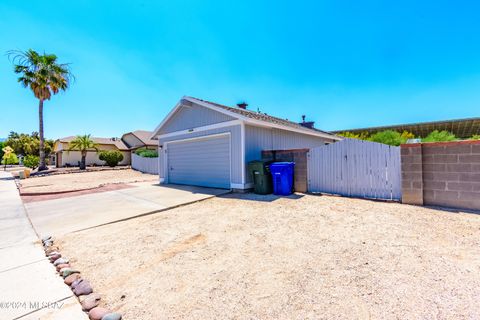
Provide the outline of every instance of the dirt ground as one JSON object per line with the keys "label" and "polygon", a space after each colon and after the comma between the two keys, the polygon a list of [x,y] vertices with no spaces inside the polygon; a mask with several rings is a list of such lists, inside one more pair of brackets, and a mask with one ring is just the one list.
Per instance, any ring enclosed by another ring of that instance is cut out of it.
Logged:
{"label": "dirt ground", "polygon": [[123,313],[125,319],[415,319],[480,319],[480,215],[457,213],[405,205],[326,196],[297,195],[286,198],[231,194],[153,215],[67,235],[60,240],[62,251],[103,296],[103,305]]}
{"label": "dirt ground", "polygon": [[54,192],[78,190],[93,188],[109,184],[126,183],[149,181],[158,181],[158,175],[145,174],[131,169],[122,169],[120,170],[97,170],[78,173],[69,173],[44,176],[32,177],[20,181],[20,189],[22,193],[35,193]]}

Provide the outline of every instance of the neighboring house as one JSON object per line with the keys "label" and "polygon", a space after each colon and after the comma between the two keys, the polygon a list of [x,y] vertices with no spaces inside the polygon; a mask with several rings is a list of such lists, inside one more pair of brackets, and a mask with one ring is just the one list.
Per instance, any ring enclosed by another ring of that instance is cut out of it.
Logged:
{"label": "neighboring house", "polygon": [[179,102],[155,130],[152,137],[158,139],[159,151],[159,169],[160,182],[244,190],[252,187],[251,177],[247,173],[247,163],[252,160],[261,159],[261,150],[281,150],[311,148],[342,139],[338,136],[313,128],[313,122],[297,123],[248,110],[245,104],[241,104],[237,107],[230,107],[190,97],[184,97]]}
{"label": "neighboring house", "polygon": [[156,150],[158,146],[158,141],[151,138],[153,132],[149,131],[141,130],[137,130],[132,132],[126,133],[122,135],[121,139],[132,152],[140,148],[143,148]]}
{"label": "neighboring house", "polygon": [[469,118],[465,119],[445,120],[441,121],[427,122],[405,124],[386,126],[347,129],[334,131],[331,133],[341,133],[343,132],[360,133],[366,132],[370,134],[386,130],[392,130],[401,132],[406,131],[413,133],[416,137],[425,137],[430,133],[435,130],[443,131],[444,130],[451,132],[457,137],[463,139],[467,139],[475,135],[480,134],[480,118]]}
{"label": "neighboring house", "polygon": [[[80,151],[68,151],[69,146],[69,142],[75,139],[75,136],[71,136],[62,138],[55,141],[54,148],[56,167],[74,166],[78,166],[78,164],[81,160],[81,155]],[[99,151],[106,150],[117,150],[123,153],[124,159],[118,165],[129,165],[131,162],[131,154],[126,144],[119,138],[104,138],[92,137],[92,139],[98,146]],[[87,153],[86,162],[87,166],[92,165],[104,165],[105,162],[99,159],[99,153],[93,149]]]}

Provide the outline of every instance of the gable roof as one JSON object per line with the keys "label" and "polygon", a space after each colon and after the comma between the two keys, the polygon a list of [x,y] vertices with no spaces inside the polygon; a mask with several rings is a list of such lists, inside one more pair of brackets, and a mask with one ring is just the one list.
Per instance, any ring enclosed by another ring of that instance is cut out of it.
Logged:
{"label": "gable roof", "polygon": [[298,123],[272,116],[262,113],[234,107],[231,107],[216,103],[188,96],[184,96],[176,106],[153,132],[152,138],[158,135],[158,133],[161,128],[182,104],[183,102],[188,101],[204,107],[206,107],[244,121],[249,124],[259,126],[263,126],[275,128],[307,134],[335,140],[341,140],[341,138],[331,133],[314,128],[308,128],[303,126]]}
{"label": "gable roof", "polygon": [[134,130],[136,131],[129,132],[122,135],[122,140],[124,136],[128,134],[131,134],[138,138],[144,145],[157,145],[157,141],[151,138],[151,137],[153,133],[152,131],[142,130]]}
{"label": "gable roof", "polygon": [[[90,137],[96,144],[107,145],[112,145],[116,146],[119,150],[130,150],[120,138],[110,138],[94,137]],[[69,137],[65,137],[57,139],[56,141],[67,143],[71,142],[72,141],[77,137],[75,136],[67,136]]]}

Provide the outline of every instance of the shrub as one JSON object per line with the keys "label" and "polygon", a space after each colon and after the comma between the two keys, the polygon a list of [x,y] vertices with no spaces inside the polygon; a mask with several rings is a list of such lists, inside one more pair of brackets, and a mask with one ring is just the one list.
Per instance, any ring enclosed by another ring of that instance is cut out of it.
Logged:
{"label": "shrub", "polygon": [[379,132],[378,132],[372,135],[369,139],[371,141],[385,144],[394,146],[398,146],[406,141],[405,137],[402,137],[402,136],[399,132],[391,130],[387,130]]}
{"label": "shrub", "polygon": [[108,166],[113,167],[117,166],[119,162],[121,162],[124,158],[122,153],[118,151],[101,151],[99,155],[99,159],[103,161],[105,161]]}
{"label": "shrub", "polygon": [[476,134],[471,137],[470,136],[470,140],[480,140],[480,134]]}
{"label": "shrub", "polygon": [[150,158],[154,158],[158,157],[158,153],[156,150],[152,150],[144,148],[139,148],[141,149],[137,149],[135,152],[138,156]]}
{"label": "shrub", "polygon": [[28,155],[24,157],[23,162],[24,166],[33,169],[31,170],[35,170],[39,165],[39,157],[35,155]]}
{"label": "shrub", "polygon": [[1,164],[6,166],[7,165],[18,164],[19,162],[17,157],[12,148],[8,146],[7,146],[2,149],[3,153]]}
{"label": "shrub", "polygon": [[456,140],[456,139],[455,135],[447,131],[442,131],[434,130],[426,137],[422,139],[422,142],[437,142],[448,141],[452,141]]}
{"label": "shrub", "polygon": [[345,131],[347,132],[344,132],[338,133],[338,135],[343,137],[348,138],[364,140],[368,140],[369,138],[369,133],[367,132],[356,133]]}

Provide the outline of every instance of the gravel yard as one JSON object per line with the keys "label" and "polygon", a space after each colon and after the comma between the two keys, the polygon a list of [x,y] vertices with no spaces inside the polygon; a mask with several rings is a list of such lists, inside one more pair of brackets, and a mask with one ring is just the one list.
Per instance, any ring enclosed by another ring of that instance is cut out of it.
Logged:
{"label": "gravel yard", "polygon": [[230,194],[157,214],[67,235],[60,239],[61,250],[103,296],[102,304],[122,313],[125,319],[408,319],[480,319],[480,215],[456,213],[398,204],[327,196],[297,195],[285,198],[247,194]]}
{"label": "gravel yard", "polygon": [[56,192],[78,190],[93,188],[109,184],[128,183],[147,181],[158,181],[158,175],[145,174],[131,169],[116,169],[112,170],[95,170],[78,173],[68,173],[34,177],[22,180],[20,180],[21,188],[21,193],[35,193]]}

